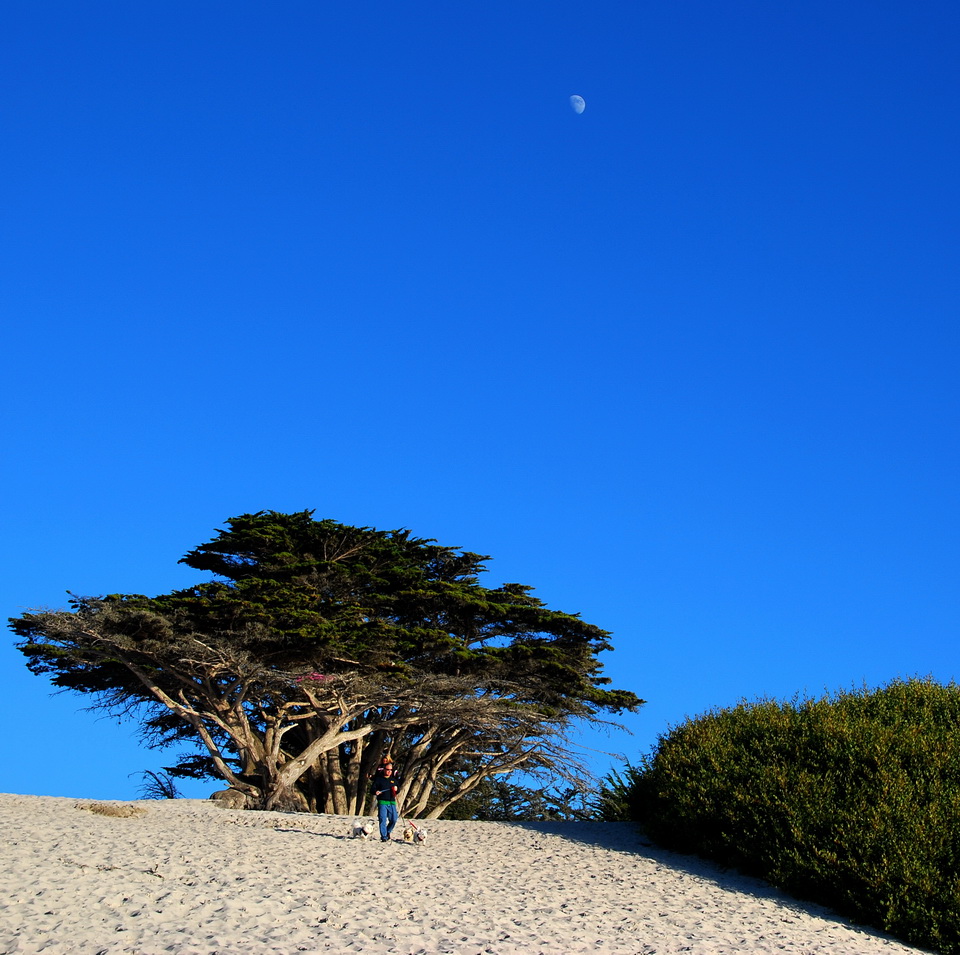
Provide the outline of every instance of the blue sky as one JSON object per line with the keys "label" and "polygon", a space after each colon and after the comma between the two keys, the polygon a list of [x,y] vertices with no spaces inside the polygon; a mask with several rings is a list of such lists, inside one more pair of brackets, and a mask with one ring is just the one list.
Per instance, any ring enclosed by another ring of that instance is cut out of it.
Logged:
{"label": "blue sky", "polygon": [[[709,2],[339,3],[50,3],[8,4],[0,16],[0,312],[3,322],[0,611],[64,605],[65,593],[164,592],[198,578],[176,561],[239,512],[308,509],[346,523],[396,528],[492,556],[488,583],[530,583],[544,601],[614,632],[606,674],[650,701],[619,733],[582,742],[638,758],[671,723],[738,699],[820,692],[918,674],[958,679],[960,236],[960,5],[946,2]],[[87,700],[59,695],[27,671],[10,637],[0,648],[7,704],[31,729],[0,738],[0,791],[134,799],[140,771],[170,760],[139,746],[134,727],[81,711]],[[568,103],[575,92],[587,100],[581,116]]]}

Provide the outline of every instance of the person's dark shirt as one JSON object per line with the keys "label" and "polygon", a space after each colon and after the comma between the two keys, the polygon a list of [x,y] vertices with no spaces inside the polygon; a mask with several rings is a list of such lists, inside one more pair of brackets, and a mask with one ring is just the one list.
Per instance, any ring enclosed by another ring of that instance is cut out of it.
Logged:
{"label": "person's dark shirt", "polygon": [[380,769],[375,776],[371,788],[371,792],[379,801],[390,802],[396,802],[396,791],[400,786],[400,781],[398,776],[394,772],[387,776]]}

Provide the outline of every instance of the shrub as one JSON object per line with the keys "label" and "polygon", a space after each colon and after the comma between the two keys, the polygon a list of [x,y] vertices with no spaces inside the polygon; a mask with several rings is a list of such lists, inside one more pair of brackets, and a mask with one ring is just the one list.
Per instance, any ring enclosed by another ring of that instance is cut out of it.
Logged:
{"label": "shrub", "polygon": [[638,811],[637,803],[638,791],[638,782],[642,774],[642,769],[628,763],[622,771],[612,770],[602,779],[598,791],[591,796],[588,803],[591,818],[601,821],[633,821],[637,819]]}
{"label": "shrub", "polygon": [[629,804],[651,839],[673,850],[698,854],[765,879],[784,889],[889,932],[912,944],[936,947],[943,953],[960,953],[960,687],[923,680],[897,681],[876,691],[863,690],[785,704],[765,701],[715,711],[677,727],[664,736],[635,779]]}
{"label": "shrub", "polygon": [[139,774],[143,781],[138,791],[141,797],[145,799],[175,799],[182,797],[169,771],[163,771],[159,773],[149,770],[144,770]]}

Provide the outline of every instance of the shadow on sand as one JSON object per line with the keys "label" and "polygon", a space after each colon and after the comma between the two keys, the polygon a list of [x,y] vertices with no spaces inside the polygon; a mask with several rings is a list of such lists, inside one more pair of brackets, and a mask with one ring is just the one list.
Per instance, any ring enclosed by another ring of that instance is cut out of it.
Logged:
{"label": "shadow on sand", "polygon": [[[830,920],[840,925],[862,931],[871,935],[903,943],[900,939],[873,926],[857,922],[819,904],[792,896],[767,882],[694,855],[681,854],[664,849],[651,842],[637,824],[622,822],[536,822],[519,821],[502,823],[528,832],[574,840],[598,848],[621,852],[628,856],[646,860],[697,880],[713,883],[725,890],[744,894],[759,900],[769,900],[793,912]],[[918,953],[928,951],[917,948]]]}

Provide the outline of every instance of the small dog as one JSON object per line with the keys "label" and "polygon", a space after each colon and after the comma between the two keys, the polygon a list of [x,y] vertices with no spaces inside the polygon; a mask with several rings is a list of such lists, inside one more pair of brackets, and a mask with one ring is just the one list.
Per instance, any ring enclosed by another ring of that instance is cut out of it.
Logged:
{"label": "small dog", "polygon": [[354,823],[351,834],[353,838],[368,839],[371,834],[372,830],[369,824],[358,821]]}
{"label": "small dog", "polygon": [[413,843],[422,844],[425,840],[425,831],[409,822],[403,831],[403,841],[406,843]]}

